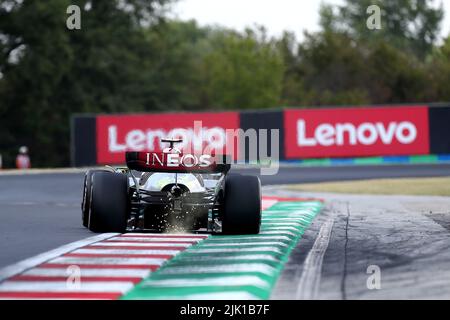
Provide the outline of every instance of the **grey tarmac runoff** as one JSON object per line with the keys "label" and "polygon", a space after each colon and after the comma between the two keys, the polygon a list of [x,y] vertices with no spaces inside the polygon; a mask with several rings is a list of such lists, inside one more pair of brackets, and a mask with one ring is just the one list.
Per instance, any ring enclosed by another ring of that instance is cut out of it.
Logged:
{"label": "grey tarmac runoff", "polygon": [[[24,175],[0,175],[0,294],[4,298],[19,298],[7,292],[20,292],[19,297],[26,298],[37,291],[36,298],[173,299],[327,299],[357,299],[450,298],[449,249],[450,199],[443,197],[351,196],[345,195],[295,193],[277,185],[296,182],[327,181],[322,168],[286,168],[276,177],[262,177],[265,198],[262,234],[256,237],[240,237],[230,238],[202,235],[176,235],[120,234],[94,235],[80,226],[80,206],[82,174],[71,173]],[[397,176],[436,176],[449,175],[446,166],[418,167],[414,175],[414,167],[404,166],[404,172],[384,166],[357,170],[363,178],[374,174],[371,170],[379,170],[380,176],[390,177],[389,172],[395,172]],[[379,267],[381,289],[368,289],[369,269],[374,266]],[[329,180],[344,179],[341,175],[350,170],[337,167]],[[72,266],[81,267],[81,284],[72,277],[78,270]],[[355,179],[355,171],[346,178]],[[67,297],[67,285],[73,292]]]}
{"label": "grey tarmac runoff", "polygon": [[[294,250],[272,295],[272,299],[291,299],[295,298],[313,299],[450,299],[450,197],[424,196],[384,196],[313,193],[302,193],[303,196],[318,197],[324,199],[326,206],[304,235],[298,247]],[[271,186],[268,191],[284,196],[291,196],[297,193]],[[375,288],[370,284],[374,274],[374,265],[379,273],[380,289]],[[328,231],[332,223],[332,232]]]}

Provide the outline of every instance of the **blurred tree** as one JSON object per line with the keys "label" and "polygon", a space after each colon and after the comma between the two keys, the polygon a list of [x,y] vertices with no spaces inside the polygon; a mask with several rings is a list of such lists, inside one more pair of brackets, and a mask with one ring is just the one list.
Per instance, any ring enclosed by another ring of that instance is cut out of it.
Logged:
{"label": "blurred tree", "polygon": [[368,81],[366,65],[365,52],[349,37],[345,34],[328,31],[315,34],[305,34],[305,40],[299,47],[298,53],[299,59],[299,67],[300,77],[305,85],[307,99],[304,103],[311,105],[327,105],[347,103],[348,104],[364,104],[369,102],[367,87]]}
{"label": "blurred tree", "polygon": [[413,56],[390,45],[381,41],[371,47],[367,58],[366,71],[368,81],[366,84],[369,94],[371,103],[379,104],[394,103],[421,102],[432,102],[429,99],[427,89],[430,85],[430,78],[423,63]]}
{"label": "blurred tree", "polygon": [[210,49],[210,44],[208,40],[209,29],[199,27],[195,21],[182,22],[178,21],[168,21],[145,31],[148,43],[151,43],[156,53],[147,69],[149,78],[155,77],[156,81],[154,85],[156,89],[152,95],[153,103],[157,109],[177,110],[182,109],[197,109],[201,107],[201,74],[200,65],[204,56]]}
{"label": "blurred tree", "polygon": [[282,89],[282,95],[280,103],[285,106],[293,106],[300,105],[310,100],[306,96],[305,88],[303,78],[300,69],[299,57],[297,53],[298,47],[298,43],[294,34],[289,32],[284,32],[281,38],[277,42],[277,48],[283,58],[284,69],[285,71],[283,76]]}
{"label": "blurred tree", "polygon": [[[172,0],[0,0],[0,148],[6,166],[11,166],[19,145],[29,145],[33,164],[39,166],[69,165],[70,116],[75,113],[96,113],[149,111],[268,108],[277,106],[356,105],[399,103],[417,103],[450,100],[450,39],[446,39],[442,45],[435,45],[443,12],[432,0],[346,0],[345,5],[338,7],[323,5],[320,11],[321,31],[306,34],[300,44],[292,33],[286,32],[279,38],[269,38],[262,27],[239,32],[219,27],[200,27],[193,21],[182,22],[168,20],[165,13]],[[368,5],[378,4],[382,10],[382,30],[369,30],[366,25]],[[81,30],[66,29],[67,7],[73,3],[81,8]]]}
{"label": "blurred tree", "polygon": [[[0,33],[2,40],[2,58],[0,62],[0,69],[3,75],[0,84],[1,109],[0,122],[1,149],[9,151],[6,155],[6,162],[11,163],[20,145],[28,145],[34,155],[38,148],[42,148],[42,157],[58,157],[47,153],[56,151],[54,147],[47,148],[53,139],[54,130],[58,131],[58,126],[68,126],[68,118],[59,118],[59,112],[53,108],[51,100],[55,97],[54,93],[56,88],[70,68],[71,62],[74,58],[70,45],[70,40],[65,28],[65,14],[68,4],[63,1],[54,1],[46,3],[41,1],[3,1],[0,6]],[[62,120],[63,124],[57,123]]]}
{"label": "blurred tree", "polygon": [[[157,74],[143,72],[158,54],[146,40],[142,25],[151,26],[162,19],[161,13],[166,0],[100,0],[96,1],[78,0],[52,0],[44,1],[22,0],[1,0],[0,5],[0,98],[2,102],[0,108],[0,148],[5,154],[5,162],[10,165],[19,145],[29,145],[34,165],[67,165],[69,157],[69,121],[71,113],[82,112],[114,112],[160,108],[153,97],[158,93]],[[72,4],[82,7],[82,29],[70,31],[66,27],[66,8]]]}
{"label": "blurred tree", "polygon": [[433,54],[433,58],[428,65],[428,74],[432,77],[428,83],[426,88],[432,91],[430,100],[437,102],[446,102],[450,101],[450,35],[444,40],[442,45],[436,48]]}
{"label": "blurred tree", "polygon": [[[442,17],[442,10],[433,8],[430,1],[385,1],[378,3],[385,12],[397,12],[382,20],[382,30],[369,30],[366,25],[367,15],[366,10],[369,5],[378,2],[361,0],[357,2],[351,1],[340,7],[322,5],[320,12],[321,31],[316,33],[305,33],[305,39],[299,46],[297,54],[293,56],[285,55],[286,70],[296,70],[291,74],[286,74],[283,92],[283,102],[293,105],[299,105],[378,104],[433,101],[438,95],[435,89],[436,83],[432,81],[436,68],[432,70],[428,67],[429,61],[423,59],[425,55],[431,53],[437,36],[439,23]],[[293,45],[284,45],[287,40],[283,38],[280,42],[282,52],[292,52]],[[443,82],[442,76],[438,81]],[[427,37],[422,36],[426,33]]]}
{"label": "blurred tree", "polygon": [[[434,0],[345,0],[344,4],[335,10],[330,6],[323,8],[322,21],[322,25],[349,33],[354,40],[367,42],[383,40],[399,49],[413,53],[421,59],[425,58],[428,53],[430,53],[439,35],[440,27],[444,14],[442,3],[438,3]],[[369,16],[366,9],[372,5],[376,5],[380,7],[382,16],[381,19],[382,30],[370,30],[366,23]]]}
{"label": "blurred tree", "polygon": [[210,39],[212,47],[204,57],[201,68],[202,78],[202,107],[246,109],[275,107],[280,101],[282,87],[283,69],[283,62],[282,57],[276,47],[275,42],[268,40],[264,29],[259,28],[255,30],[247,29],[244,34],[226,30],[217,30],[210,35]]}

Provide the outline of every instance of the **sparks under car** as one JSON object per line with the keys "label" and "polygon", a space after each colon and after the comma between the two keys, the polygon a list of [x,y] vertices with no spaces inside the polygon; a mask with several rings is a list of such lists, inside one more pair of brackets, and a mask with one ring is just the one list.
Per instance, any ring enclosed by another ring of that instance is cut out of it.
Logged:
{"label": "sparks under car", "polygon": [[121,168],[106,167],[102,169],[90,170],[85,174],[82,208],[83,225],[94,232],[114,232],[137,231],[159,232],[174,231],[185,231],[230,234],[259,234],[261,219],[261,185],[258,177],[229,173],[231,166],[229,162],[212,155],[183,154],[173,145],[183,141],[174,139],[164,139],[170,146],[161,153],[137,152],[126,152],[127,167]]}

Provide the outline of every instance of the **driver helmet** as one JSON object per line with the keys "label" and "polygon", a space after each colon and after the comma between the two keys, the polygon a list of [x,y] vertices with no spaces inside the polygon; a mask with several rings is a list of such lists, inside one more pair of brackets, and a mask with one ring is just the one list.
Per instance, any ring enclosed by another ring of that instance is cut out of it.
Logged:
{"label": "driver helmet", "polygon": [[21,146],[19,149],[19,153],[22,154],[27,154],[28,152],[28,147],[25,146]]}

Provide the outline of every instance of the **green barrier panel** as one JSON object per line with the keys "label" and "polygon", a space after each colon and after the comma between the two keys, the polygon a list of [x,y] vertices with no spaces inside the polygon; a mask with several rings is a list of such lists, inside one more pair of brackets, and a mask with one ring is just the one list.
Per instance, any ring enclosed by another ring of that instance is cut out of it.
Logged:
{"label": "green barrier panel", "polygon": [[437,163],[438,161],[439,160],[437,155],[424,155],[420,156],[411,156],[410,159],[410,163]]}
{"label": "green barrier panel", "polygon": [[371,157],[367,158],[356,158],[354,161],[355,164],[360,165],[376,165],[383,164],[384,159],[382,158],[384,157]]}
{"label": "green barrier panel", "polygon": [[305,159],[301,161],[301,165],[304,166],[327,166],[331,165],[331,160],[329,159]]}

